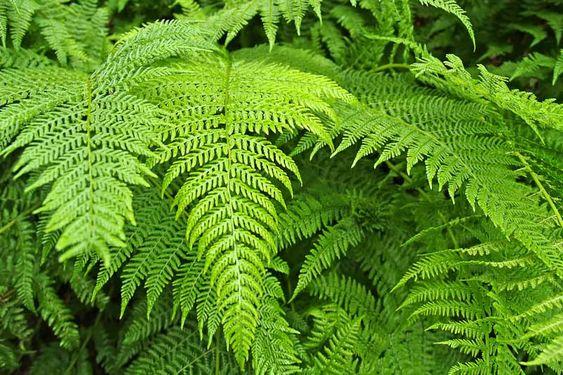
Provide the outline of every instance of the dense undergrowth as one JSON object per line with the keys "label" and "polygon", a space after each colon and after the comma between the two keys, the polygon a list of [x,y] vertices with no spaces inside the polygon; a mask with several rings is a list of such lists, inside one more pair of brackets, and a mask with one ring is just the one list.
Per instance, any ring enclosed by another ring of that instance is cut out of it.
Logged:
{"label": "dense undergrowth", "polygon": [[563,108],[560,104],[563,82],[563,2],[559,0],[231,0],[222,2],[114,0],[0,0],[0,249],[0,372],[23,374],[535,374],[563,373]]}

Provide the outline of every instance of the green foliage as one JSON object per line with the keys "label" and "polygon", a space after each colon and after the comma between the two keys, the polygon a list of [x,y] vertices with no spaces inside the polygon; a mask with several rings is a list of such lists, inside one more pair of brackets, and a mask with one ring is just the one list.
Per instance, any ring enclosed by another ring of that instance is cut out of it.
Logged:
{"label": "green foliage", "polygon": [[560,0],[531,1],[380,0],[340,1],[180,1],[0,0],[0,241],[0,366],[2,373],[149,374],[531,374],[563,372],[563,218],[563,107],[559,104],[562,72]]}
{"label": "green foliage", "polygon": [[13,47],[17,49],[23,45],[25,35],[33,25],[40,29],[40,35],[49,48],[53,50],[58,61],[64,65],[68,64],[87,69],[94,67],[100,63],[105,56],[105,52],[107,45],[105,38],[108,19],[108,13],[106,9],[97,7],[97,1],[85,0],[72,4],[66,5],[60,0],[2,0],[0,7],[0,38],[4,47],[6,47],[9,33]]}

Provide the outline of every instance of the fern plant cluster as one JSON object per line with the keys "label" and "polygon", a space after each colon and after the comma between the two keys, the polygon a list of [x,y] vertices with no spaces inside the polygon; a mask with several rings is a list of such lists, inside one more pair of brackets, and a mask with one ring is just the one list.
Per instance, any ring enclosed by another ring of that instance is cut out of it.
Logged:
{"label": "fern plant cluster", "polygon": [[559,0],[528,1],[396,0],[194,1],[0,0],[0,370],[6,374],[562,374],[563,366],[563,110],[561,96],[563,3]]}

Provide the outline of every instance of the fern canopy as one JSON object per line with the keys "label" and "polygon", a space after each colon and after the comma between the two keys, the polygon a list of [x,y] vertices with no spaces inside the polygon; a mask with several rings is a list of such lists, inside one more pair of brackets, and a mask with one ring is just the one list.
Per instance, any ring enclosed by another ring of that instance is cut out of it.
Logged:
{"label": "fern canopy", "polygon": [[0,0],[0,372],[39,374],[424,374],[559,374],[563,372],[563,213],[563,128],[560,0],[476,1],[435,0],[271,1]]}

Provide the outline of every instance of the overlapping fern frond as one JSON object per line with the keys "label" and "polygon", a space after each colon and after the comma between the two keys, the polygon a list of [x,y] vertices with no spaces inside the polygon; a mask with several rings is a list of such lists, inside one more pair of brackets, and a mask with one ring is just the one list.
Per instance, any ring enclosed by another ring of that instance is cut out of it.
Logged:
{"label": "overlapping fern frond", "polygon": [[[420,74],[425,74],[425,81],[431,82],[445,90],[455,90],[470,101],[450,99],[421,88],[417,91],[400,79],[390,85],[385,83],[394,79],[383,76],[364,74],[353,74],[348,78],[353,92],[357,92],[367,109],[350,114],[339,151],[361,141],[356,161],[375,152],[380,152],[376,165],[383,163],[406,152],[407,160],[407,172],[420,161],[425,161],[427,178],[431,187],[434,179],[438,180],[439,190],[447,184],[449,195],[454,199],[456,191],[464,187],[466,199],[474,206],[478,205],[491,220],[508,236],[513,236],[534,252],[547,264],[557,267],[561,266],[561,255],[544,232],[544,225],[539,224],[550,216],[531,188],[518,182],[518,161],[513,154],[511,143],[499,133],[499,125],[505,121],[493,106],[484,101],[484,93],[475,91],[475,87],[486,89],[482,86],[470,86],[464,89],[455,73],[449,74],[442,72],[448,81],[437,81],[436,72],[422,67],[417,68]],[[510,109],[527,121],[540,123],[547,127],[559,127],[559,114],[561,107],[552,103],[537,103],[522,95],[515,93],[520,104],[512,100]],[[385,93],[384,102],[380,99],[378,87],[393,88],[394,93]],[[425,109],[419,116],[417,107],[423,105]],[[505,98],[501,104],[491,98],[494,104],[502,108]],[[502,83],[494,80],[496,87]]]}
{"label": "overlapping fern frond", "polygon": [[34,332],[30,325],[31,316],[38,319],[39,323],[43,322],[60,341],[60,346],[66,349],[75,349],[79,342],[79,329],[72,315],[71,309],[67,306],[57,292],[52,269],[46,265],[41,264],[41,247],[37,234],[37,225],[32,219],[32,212],[38,205],[38,197],[26,196],[22,197],[16,194],[16,189],[22,189],[24,185],[20,182],[12,185],[6,185],[6,180],[11,177],[9,173],[3,173],[0,178],[0,188],[3,198],[0,205],[0,263],[2,270],[0,274],[0,339],[2,343],[2,367],[8,369],[16,369],[21,358],[29,348]]}
{"label": "overlapping fern frond", "polygon": [[[97,255],[108,262],[110,258],[109,246],[121,247],[125,245],[123,232],[124,220],[134,222],[129,185],[147,185],[143,177],[152,174],[140,158],[152,156],[150,147],[156,141],[159,125],[159,110],[153,105],[126,92],[126,84],[149,72],[140,68],[145,64],[196,48],[201,49],[205,44],[189,24],[173,23],[158,23],[131,35],[118,47],[109,60],[91,75],[51,66],[3,70],[1,74],[3,106],[0,116],[0,144],[3,148],[2,155],[7,155],[20,148],[24,149],[15,167],[18,176],[33,173],[34,177],[27,189],[31,191],[50,184],[50,191],[38,212],[49,213],[50,217],[45,228],[48,233],[63,230],[56,246],[63,252],[62,259],[81,254]],[[159,49],[165,44],[170,46],[165,50]]]}
{"label": "overlapping fern frond", "polygon": [[109,15],[106,9],[97,7],[98,1],[84,0],[70,4],[57,0],[3,0],[0,4],[0,38],[4,47],[6,47],[9,34],[13,46],[17,48],[21,46],[26,34],[34,23],[39,27],[41,35],[56,55],[58,61],[62,64],[68,64],[87,69],[91,69],[101,62],[105,55],[107,46],[105,41],[106,27]]}
{"label": "overlapping fern frond", "polygon": [[[437,316],[438,320],[431,328],[447,331],[457,337],[441,343],[474,357],[476,361],[456,365],[452,370],[453,373],[466,371],[471,368],[487,373],[521,372],[518,360],[512,353],[522,349],[532,357],[538,356],[537,362],[530,361],[530,365],[544,363],[558,370],[560,358],[550,349],[558,340],[558,321],[562,306],[558,301],[561,292],[557,272],[548,269],[527,249],[493,234],[488,228],[482,232],[484,242],[471,247],[431,251],[415,264],[398,285],[403,285],[409,280],[415,280],[415,286],[403,306],[416,305],[411,318],[422,316]],[[494,362],[486,361],[490,357],[496,358]],[[464,231],[461,226],[455,233]],[[542,349],[547,352],[539,354]]]}

